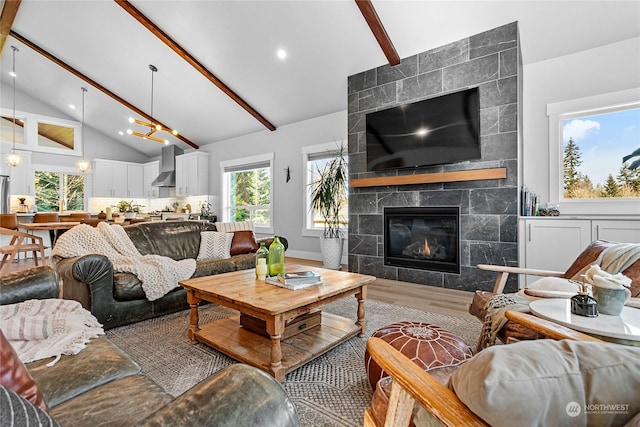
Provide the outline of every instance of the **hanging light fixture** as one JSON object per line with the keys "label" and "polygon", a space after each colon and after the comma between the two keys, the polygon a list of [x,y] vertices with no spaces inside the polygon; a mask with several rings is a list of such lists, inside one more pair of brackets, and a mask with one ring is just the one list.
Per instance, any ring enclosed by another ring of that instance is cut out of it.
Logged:
{"label": "hanging light fixture", "polygon": [[84,154],[85,154],[84,133],[85,108],[85,93],[87,92],[87,88],[81,87],[82,95],[82,125],[80,130],[81,144],[82,157],[76,163],[76,169],[81,173],[88,173],[91,169],[91,163],[85,159]]}
{"label": "hanging light fixture", "polygon": [[15,69],[15,54],[20,50],[14,46],[11,46],[13,53],[13,65],[12,70],[10,73],[13,79],[13,124],[12,128],[13,136],[13,144],[11,152],[6,154],[5,159],[6,164],[12,167],[17,167],[22,164],[23,158],[21,154],[17,153],[15,148],[16,142],[16,99],[16,84],[15,80],[17,76]]}
{"label": "hanging light fixture", "polygon": [[[168,132],[177,137],[178,132],[169,128],[165,128],[159,124],[147,122],[130,117],[129,119],[129,123],[134,123],[139,125],[148,127],[149,129],[146,134],[131,129],[127,129],[127,134],[162,143],[166,145],[169,144],[169,141],[153,135],[155,132],[162,131]],[[151,64],[148,66],[151,71],[151,109],[150,116],[153,117],[153,102],[154,88],[153,84],[154,80],[154,73],[158,71],[157,67]]]}

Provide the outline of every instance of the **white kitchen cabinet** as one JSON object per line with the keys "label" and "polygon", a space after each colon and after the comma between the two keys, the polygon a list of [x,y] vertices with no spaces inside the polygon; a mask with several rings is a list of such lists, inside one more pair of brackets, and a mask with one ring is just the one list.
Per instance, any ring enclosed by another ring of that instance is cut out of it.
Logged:
{"label": "white kitchen cabinet", "polygon": [[592,220],[592,240],[603,240],[615,242],[634,243],[640,243],[640,221],[622,220]]}
{"label": "white kitchen cabinet", "polygon": [[93,167],[93,178],[94,186],[93,197],[128,197],[127,192],[127,164],[122,162],[109,161],[95,159]]}
{"label": "white kitchen cabinet", "polygon": [[8,171],[10,178],[10,194],[16,196],[32,196],[35,194],[34,187],[34,173],[31,164],[31,152],[22,152],[23,160],[21,165],[17,167],[13,167],[5,166],[9,169]]}
{"label": "white kitchen cabinet", "polygon": [[141,198],[145,197],[143,171],[144,169],[142,164],[127,164],[127,198]]}
{"label": "white kitchen cabinet", "polygon": [[151,198],[157,198],[159,194],[158,187],[152,186],[152,182],[158,177],[160,168],[159,161],[157,161],[146,163],[143,166],[144,195],[144,197]]}
{"label": "white kitchen cabinet", "polygon": [[208,194],[208,153],[198,151],[176,156],[176,196],[185,196],[204,195]]}

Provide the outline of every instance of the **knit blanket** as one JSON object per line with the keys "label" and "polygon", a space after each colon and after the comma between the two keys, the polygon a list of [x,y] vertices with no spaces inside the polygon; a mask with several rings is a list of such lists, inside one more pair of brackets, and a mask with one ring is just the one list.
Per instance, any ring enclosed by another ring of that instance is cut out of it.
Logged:
{"label": "knit blanket", "polygon": [[529,312],[529,304],[530,300],[515,294],[498,294],[491,297],[487,302],[485,306],[486,314],[483,323],[477,350],[479,351],[495,344],[498,333],[508,320],[505,315],[506,311],[510,310],[524,312]]}
{"label": "knit blanket", "polygon": [[59,237],[51,255],[67,258],[95,254],[106,256],[112,263],[115,272],[127,272],[136,275],[142,283],[142,288],[147,299],[151,301],[159,299],[178,286],[179,281],[190,278],[195,271],[196,263],[194,259],[175,260],[171,258],[158,255],[141,255],[122,227],[116,224],[112,225],[102,222],[95,228],[86,224],[77,225],[66,232]]}
{"label": "knit blanket", "polygon": [[102,326],[92,314],[83,308],[79,302],[71,300],[57,299],[34,300],[0,306],[0,321],[3,333],[9,341],[22,362],[26,363],[50,357],[56,357],[48,366],[55,364],[63,354],[68,355],[75,355],[84,348],[89,340],[104,334]]}

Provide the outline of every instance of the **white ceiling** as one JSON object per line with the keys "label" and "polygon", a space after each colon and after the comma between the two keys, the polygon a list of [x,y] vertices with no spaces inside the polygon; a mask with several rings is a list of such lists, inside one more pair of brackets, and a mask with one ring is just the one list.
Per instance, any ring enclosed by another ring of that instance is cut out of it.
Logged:
{"label": "white ceiling", "polygon": [[[136,0],[131,3],[260,113],[276,127],[347,109],[347,76],[386,64],[386,59],[353,0],[326,1],[166,1]],[[80,1],[23,0],[12,29],[147,113],[150,113],[151,75],[148,65],[153,63],[159,70],[154,77],[154,116],[200,146],[266,128],[155,37],[112,0]],[[523,62],[528,64],[640,36],[640,1],[392,1],[374,0],[374,5],[400,57],[407,57],[513,21],[519,22]],[[113,100],[9,36],[1,59],[2,81],[11,84],[11,44],[21,49],[16,57],[17,89],[80,120],[80,110],[70,111],[68,104],[81,105],[81,86],[87,87],[85,120],[88,125],[150,156],[160,155],[161,144],[117,133],[129,127],[126,119],[134,114]],[[289,53],[284,62],[275,56],[280,47]],[[169,137],[182,148],[189,148],[182,142]]]}

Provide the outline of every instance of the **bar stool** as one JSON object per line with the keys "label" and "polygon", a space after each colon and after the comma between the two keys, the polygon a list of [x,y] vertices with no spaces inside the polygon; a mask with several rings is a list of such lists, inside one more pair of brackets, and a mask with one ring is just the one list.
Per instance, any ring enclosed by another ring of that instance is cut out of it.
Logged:
{"label": "bar stool", "polygon": [[[33,223],[59,222],[59,217],[58,213],[54,212],[39,212],[34,215],[33,219]],[[50,236],[51,247],[53,248],[56,239],[56,235],[55,230],[49,230]]]}

